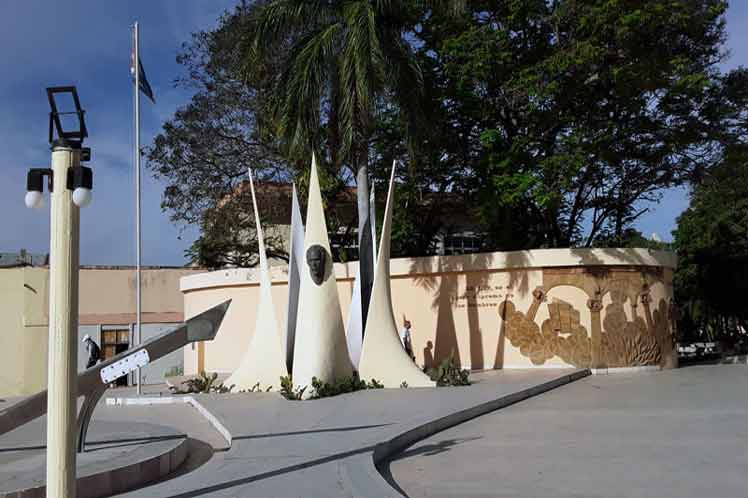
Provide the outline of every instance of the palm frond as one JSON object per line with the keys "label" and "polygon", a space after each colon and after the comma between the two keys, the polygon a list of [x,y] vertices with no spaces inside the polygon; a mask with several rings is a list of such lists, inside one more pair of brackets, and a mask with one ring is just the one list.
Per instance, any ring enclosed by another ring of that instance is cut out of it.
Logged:
{"label": "palm frond", "polygon": [[289,54],[287,69],[283,72],[278,87],[282,95],[277,111],[280,125],[280,133],[290,138],[290,146],[292,150],[309,147],[310,142],[319,127],[320,113],[320,99],[327,89],[329,80],[328,74],[329,70],[328,61],[335,53],[336,40],[344,27],[339,23],[334,23],[301,38]]}
{"label": "palm frond", "polygon": [[260,9],[253,21],[254,25],[251,49],[254,56],[260,57],[269,50],[276,48],[279,42],[294,34],[309,28],[314,29],[319,26],[323,26],[335,17],[331,10],[329,1],[319,0],[275,0]]}

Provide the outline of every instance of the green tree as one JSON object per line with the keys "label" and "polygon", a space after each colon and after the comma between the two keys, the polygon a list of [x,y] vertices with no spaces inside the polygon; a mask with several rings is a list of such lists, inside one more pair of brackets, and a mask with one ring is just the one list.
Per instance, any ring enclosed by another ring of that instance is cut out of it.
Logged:
{"label": "green tree", "polygon": [[184,44],[177,60],[186,69],[186,75],[176,81],[177,85],[195,91],[190,102],[180,107],[171,119],[166,121],[161,132],[146,151],[147,165],[154,176],[167,182],[161,203],[176,225],[200,225],[201,235],[186,254],[192,261],[213,267],[225,264],[252,264],[256,257],[256,245],[251,205],[244,184],[247,178],[247,168],[251,166],[259,180],[286,179],[292,177],[295,165],[280,153],[278,142],[272,135],[263,134],[261,123],[265,117],[268,104],[268,84],[261,74],[248,81],[241,75],[242,57],[238,45],[253,6],[241,5],[223,16],[217,29],[194,34],[191,41]]}
{"label": "green tree", "polygon": [[[672,185],[701,182],[744,139],[747,79],[744,69],[722,75],[716,66],[725,56],[724,0],[655,0],[643,3],[619,0],[530,0],[519,2],[466,1],[460,11],[431,8],[438,2],[269,0],[243,3],[223,19],[216,30],[197,34],[180,59],[190,72],[183,84],[195,85],[196,95],[169,120],[149,152],[150,168],[169,182],[163,204],[177,223],[202,223],[204,252],[228,252],[234,243],[223,244],[214,209],[243,183],[246,165],[254,166],[260,179],[303,180],[310,149],[318,151],[331,215],[335,218],[335,192],[354,183],[357,174],[372,179],[383,193],[394,158],[403,165],[398,172],[398,207],[395,213],[393,248],[399,256],[432,253],[434,236],[455,212],[477,216],[487,237],[485,250],[633,243],[632,224]],[[368,202],[367,182],[359,180],[358,210]],[[357,221],[365,225],[368,208]],[[356,220],[340,220],[340,226],[351,224]],[[246,207],[236,202],[237,215]],[[437,196],[451,203],[430,201]]]}
{"label": "green tree", "polygon": [[302,155],[326,142],[326,157],[336,169],[347,164],[356,178],[358,219],[359,253],[362,283],[362,300],[365,317],[373,274],[373,259],[370,252],[371,242],[368,169],[371,139],[378,99],[392,97],[401,112],[412,111],[421,100],[422,76],[411,46],[403,37],[423,13],[426,2],[379,0],[273,0],[259,8],[247,35],[248,42],[245,46],[246,73],[251,74],[264,65],[267,58],[285,54],[280,64],[280,72],[274,79],[274,95],[273,109],[275,128],[282,139],[289,155]]}
{"label": "green tree", "polygon": [[716,66],[724,56],[724,15],[727,3],[720,0],[662,0],[643,2],[603,0],[496,2],[475,0],[467,3],[470,11],[458,19],[435,15],[423,22],[419,57],[433,59],[441,109],[459,139],[447,143],[443,153],[462,163],[463,177],[456,186],[471,194],[480,208],[494,248],[589,246],[600,236],[622,239],[626,229],[659,198],[665,188],[688,181],[720,160],[726,143],[733,139],[730,121],[739,110],[719,97],[726,81]]}
{"label": "green tree", "polygon": [[675,282],[676,298],[682,311],[683,331],[694,336],[698,330],[704,330],[710,338],[730,338],[740,325],[745,333],[748,329],[748,312],[744,298],[748,293],[748,166],[748,150],[742,147],[738,150],[732,150],[724,163],[714,169],[694,191],[690,206],[678,219],[678,224],[674,235],[679,259]]}

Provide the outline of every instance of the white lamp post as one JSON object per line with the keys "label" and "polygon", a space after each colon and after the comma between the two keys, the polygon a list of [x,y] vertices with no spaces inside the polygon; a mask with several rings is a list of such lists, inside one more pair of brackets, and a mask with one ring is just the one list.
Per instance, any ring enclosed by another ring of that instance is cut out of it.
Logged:
{"label": "white lamp post", "polygon": [[[48,176],[51,195],[49,328],[47,418],[47,479],[46,496],[57,498],[74,498],[76,494],[76,428],[77,394],[76,388],[77,360],[79,245],[79,208],[88,204],[91,198],[92,172],[90,168],[80,166],[81,160],[90,160],[90,150],[81,146],[87,134],[83,114],[75,87],[55,87],[47,89],[51,111],[50,116],[49,139],[52,146],[51,169],[31,169],[27,176],[26,206],[39,208],[43,206],[43,177]],[[54,96],[61,93],[71,94],[76,107],[73,112],[58,112]],[[60,117],[66,114],[77,114],[79,128],[73,131],[64,131]]]}

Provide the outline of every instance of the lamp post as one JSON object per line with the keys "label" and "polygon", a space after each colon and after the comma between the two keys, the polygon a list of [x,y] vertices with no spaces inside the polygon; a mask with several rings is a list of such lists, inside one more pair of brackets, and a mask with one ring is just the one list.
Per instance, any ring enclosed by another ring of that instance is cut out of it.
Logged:
{"label": "lamp post", "polygon": [[[91,201],[92,169],[80,165],[81,161],[90,160],[90,149],[81,146],[87,134],[84,118],[75,86],[46,88],[51,109],[49,124],[49,141],[52,147],[51,169],[35,168],[30,170],[27,177],[26,206],[39,208],[43,206],[43,179],[47,175],[51,197],[50,250],[50,273],[47,420],[47,488],[47,496],[57,498],[74,498],[76,494],[76,449],[77,373],[78,286],[79,270],[79,209]],[[61,94],[70,94],[76,109],[67,113],[58,111],[56,99]],[[77,128],[65,130],[62,123],[70,116],[76,116]]]}

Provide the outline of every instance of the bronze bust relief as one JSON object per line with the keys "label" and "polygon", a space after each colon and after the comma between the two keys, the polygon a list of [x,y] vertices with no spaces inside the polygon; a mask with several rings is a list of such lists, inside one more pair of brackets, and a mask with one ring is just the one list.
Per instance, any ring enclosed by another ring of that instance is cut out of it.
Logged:
{"label": "bronze bust relief", "polygon": [[314,283],[319,286],[325,279],[326,272],[327,254],[326,250],[321,245],[316,244],[311,246],[310,246],[306,253],[306,259],[309,267],[310,275]]}

